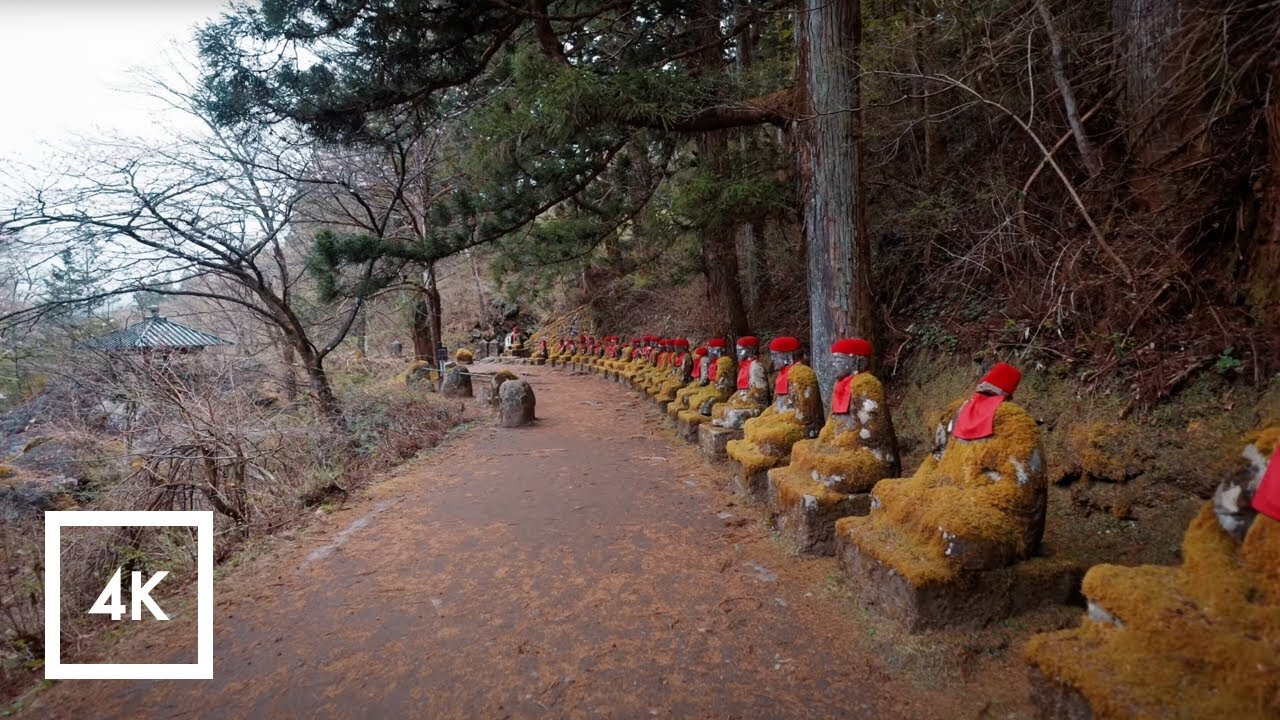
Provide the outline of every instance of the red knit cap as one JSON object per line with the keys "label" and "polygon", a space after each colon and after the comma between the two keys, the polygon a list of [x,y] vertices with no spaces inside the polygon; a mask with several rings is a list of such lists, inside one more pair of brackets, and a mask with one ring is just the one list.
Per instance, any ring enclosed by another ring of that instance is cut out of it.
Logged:
{"label": "red knit cap", "polygon": [[872,353],[872,346],[867,340],[860,338],[843,338],[836,341],[831,347],[831,352],[835,354],[852,355],[856,356],[869,357]]}
{"label": "red knit cap", "polygon": [[722,338],[712,338],[706,342],[708,347],[715,348],[723,348],[727,347],[726,341]]}
{"label": "red knit cap", "polygon": [[758,338],[754,336],[745,336],[737,340],[737,346],[747,348],[756,348],[759,344]]}
{"label": "red knit cap", "polygon": [[678,348],[683,349],[687,349],[691,346],[688,340],[684,338],[678,338],[673,340],[673,345]]}
{"label": "red knit cap", "polygon": [[999,361],[983,378],[980,382],[988,383],[1002,390],[1011,397],[1019,385],[1022,375],[1018,369],[1011,365]]}
{"label": "red knit cap", "polygon": [[790,336],[782,336],[773,339],[770,343],[769,347],[771,351],[782,353],[794,353],[800,349],[800,344],[797,338]]}
{"label": "red knit cap", "polygon": [[707,355],[707,348],[704,346],[700,346],[694,350],[693,354],[699,357]]}

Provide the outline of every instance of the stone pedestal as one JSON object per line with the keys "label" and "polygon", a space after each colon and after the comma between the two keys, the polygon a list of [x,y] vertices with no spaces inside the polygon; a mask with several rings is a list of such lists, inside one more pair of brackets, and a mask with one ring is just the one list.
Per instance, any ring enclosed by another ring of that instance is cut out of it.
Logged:
{"label": "stone pedestal", "polygon": [[1091,720],[1095,717],[1089,702],[1079,690],[1069,685],[1050,679],[1037,666],[1033,665],[1029,668],[1030,694],[1033,704],[1040,713],[1039,717],[1043,720]]}
{"label": "stone pedestal", "polygon": [[755,502],[766,502],[768,497],[768,470],[761,470],[750,473],[745,472],[741,463],[729,456],[728,461],[731,467],[731,475],[733,487],[738,494]]}
{"label": "stone pedestal", "polygon": [[726,446],[729,441],[743,438],[743,431],[739,428],[735,429],[716,426],[708,422],[698,426],[698,443],[701,453],[710,460],[723,460],[727,458]]}
{"label": "stone pedestal", "polygon": [[698,440],[698,424],[691,423],[684,419],[679,419],[676,424],[676,433],[679,438],[689,443],[696,443]]}
{"label": "stone pedestal", "polygon": [[841,534],[837,533],[837,554],[858,603],[913,633],[934,629],[957,627],[981,627],[1042,605],[1066,604],[1079,599],[1079,586],[1085,570],[1076,564],[1052,558],[1038,557],[993,570],[963,572],[948,583],[928,582],[915,587],[902,576],[863,551]]}
{"label": "stone pedestal", "polygon": [[842,517],[869,514],[871,498],[869,493],[844,494],[827,489],[815,482],[812,487],[789,489],[781,493],[779,486],[788,483],[782,468],[768,471],[768,493],[770,509],[778,532],[801,552],[818,555],[834,555],[836,551],[835,522]]}

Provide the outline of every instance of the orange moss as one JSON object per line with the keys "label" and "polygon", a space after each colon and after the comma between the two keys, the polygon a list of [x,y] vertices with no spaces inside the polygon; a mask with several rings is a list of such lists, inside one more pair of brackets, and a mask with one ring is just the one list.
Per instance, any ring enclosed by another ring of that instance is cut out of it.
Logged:
{"label": "orange moss", "polygon": [[791,448],[791,466],[807,476],[814,474],[830,479],[843,493],[868,492],[889,470],[889,460],[878,458],[865,448],[847,449],[817,440],[800,440]]}
{"label": "orange moss", "polygon": [[468,349],[463,348],[456,351],[455,356],[455,361],[460,364],[470,364],[474,359],[474,354]]}
{"label": "orange moss", "polygon": [[[839,493],[855,493],[866,492],[890,471],[892,464],[892,448],[886,439],[890,433],[884,408],[884,396],[882,384],[872,374],[862,373],[851,381],[851,405],[849,414],[829,415],[816,440],[800,440],[791,449],[791,466],[808,478],[815,473]],[[861,437],[865,429],[867,437]]]}
{"label": "orange moss", "polygon": [[1189,528],[1184,543],[1185,562],[1180,567],[1094,567],[1085,578],[1085,595],[1123,624],[1088,619],[1078,628],[1034,636],[1024,652],[1048,677],[1081,690],[1099,718],[1160,717],[1164,716],[1252,718],[1274,717],[1280,713],[1280,552],[1280,523],[1259,516],[1239,547],[1222,531],[1208,502]]}
{"label": "orange moss", "polygon": [[[699,388],[687,396],[687,411],[701,418],[697,420],[691,416],[686,419],[692,424],[698,424],[711,418],[701,415],[700,411],[703,405],[709,402],[713,404],[726,400],[734,391],[735,385],[735,378],[734,374],[735,362],[732,358],[726,356],[716,359],[717,375],[717,380]],[[681,411],[678,415],[681,420],[686,420],[685,414]]]}
{"label": "orange moss", "polygon": [[788,466],[769,470],[769,477],[776,490],[776,500],[779,510],[784,513],[793,508],[804,503],[806,496],[813,497],[818,507],[824,509],[835,506],[848,497],[846,493],[834,491],[794,464]]}
{"label": "orange moss", "polygon": [[779,411],[777,404],[771,405],[758,416],[747,420],[743,425],[744,439],[730,441],[726,446],[729,457],[742,464],[743,472],[749,475],[784,464],[791,453],[792,446],[809,434],[810,427],[821,414],[821,400],[816,377],[811,368],[802,364],[795,364],[790,372],[788,398],[791,402],[789,409]]}
{"label": "orange moss", "polygon": [[1126,465],[1122,455],[1124,447],[1113,447],[1116,443],[1116,435],[1110,424],[1101,422],[1093,422],[1074,426],[1070,429],[1068,437],[1068,446],[1083,479],[1122,481],[1126,478]]}
{"label": "orange moss", "polygon": [[393,382],[403,385],[408,385],[413,381],[425,377],[429,377],[434,369],[434,365],[426,360],[415,360],[406,366],[405,370],[398,374],[393,378]]}
{"label": "orange moss", "polygon": [[952,541],[998,549],[997,555],[1025,559],[1042,527],[1035,524],[1045,509],[1046,488],[1039,429],[1023,408],[1006,401],[996,410],[994,438],[969,443],[951,437],[940,461],[929,456],[912,477],[882,480],[874,485],[872,513],[865,517],[843,519],[838,525],[859,548],[900,573],[915,585],[953,580],[961,569],[957,558],[947,555]]}

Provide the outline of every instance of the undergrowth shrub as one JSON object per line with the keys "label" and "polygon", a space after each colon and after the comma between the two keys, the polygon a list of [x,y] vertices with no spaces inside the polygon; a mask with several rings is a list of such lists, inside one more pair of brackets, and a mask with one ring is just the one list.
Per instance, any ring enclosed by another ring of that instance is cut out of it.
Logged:
{"label": "undergrowth shrub", "polygon": [[[54,464],[88,478],[56,500],[56,507],[101,510],[214,510],[215,561],[231,558],[244,542],[291,525],[308,509],[344,496],[382,472],[436,444],[459,419],[459,405],[446,403],[423,385],[380,381],[373,377],[347,377],[339,371],[335,384],[343,410],[344,433],[314,413],[304,397],[291,402],[262,398],[261,383],[248,381],[238,359],[213,357],[119,358],[89,360],[73,376],[78,406],[44,417],[27,431],[34,437],[14,455],[21,469],[23,456],[56,448]],[[0,533],[0,683],[10,686],[39,666],[42,647],[43,550],[40,517],[32,508],[7,508]],[[86,528],[64,535],[62,569],[63,608],[89,606],[116,569],[124,566],[146,573],[195,566],[195,533],[163,528]],[[64,653],[74,656],[96,632],[83,618],[63,617]]]}

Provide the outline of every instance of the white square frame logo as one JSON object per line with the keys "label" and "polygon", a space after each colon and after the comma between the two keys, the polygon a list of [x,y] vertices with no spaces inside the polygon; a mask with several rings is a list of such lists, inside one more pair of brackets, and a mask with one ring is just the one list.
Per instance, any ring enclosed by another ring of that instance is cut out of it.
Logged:
{"label": "white square frame logo", "polygon": [[[213,679],[213,511],[46,511],[45,519],[45,679],[140,680]],[[65,664],[61,662],[61,585],[60,581],[61,531],[63,527],[196,527],[197,533],[197,663],[121,663]]]}

